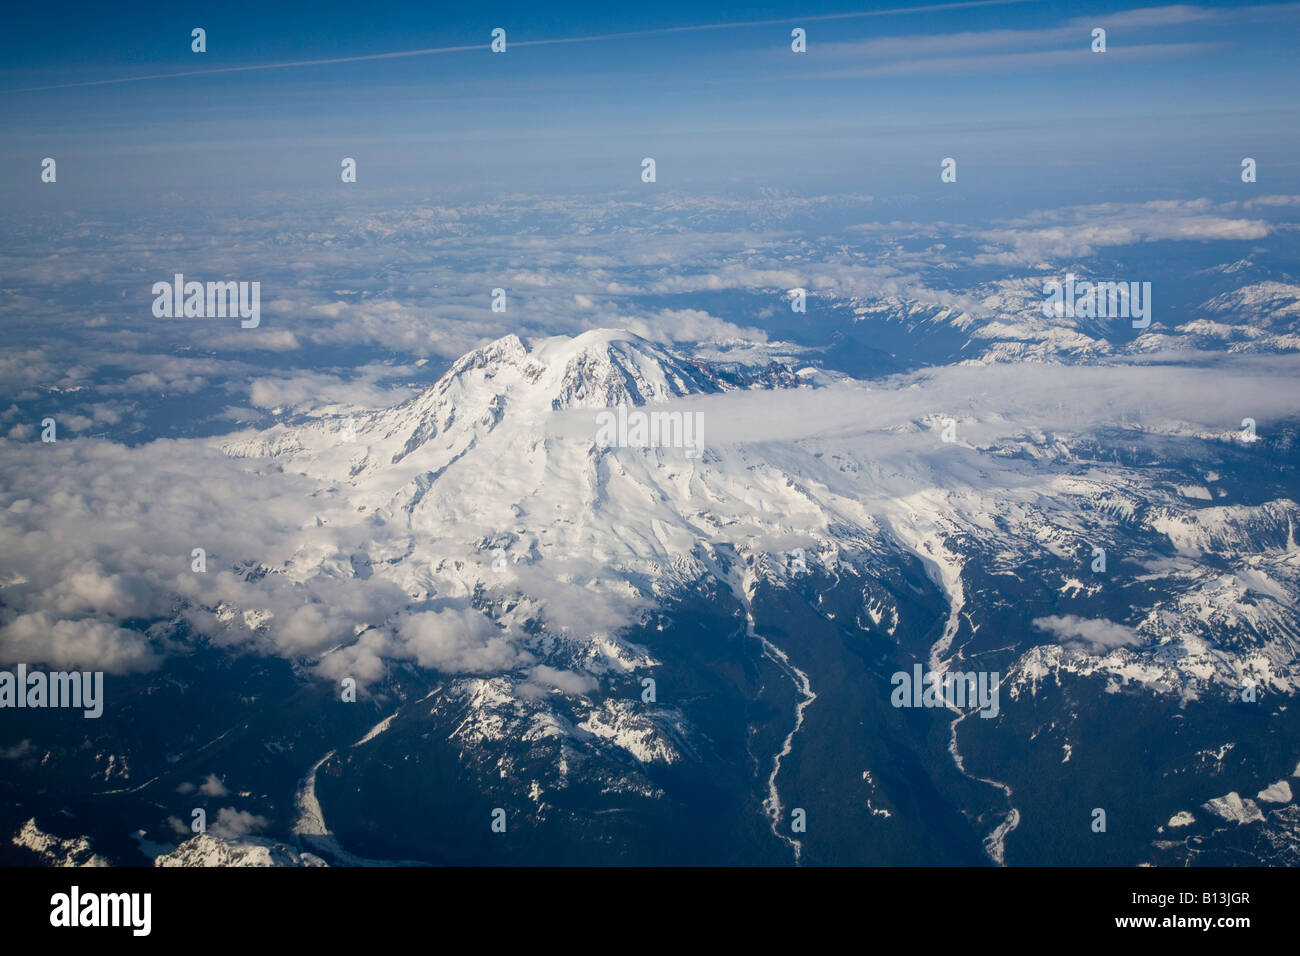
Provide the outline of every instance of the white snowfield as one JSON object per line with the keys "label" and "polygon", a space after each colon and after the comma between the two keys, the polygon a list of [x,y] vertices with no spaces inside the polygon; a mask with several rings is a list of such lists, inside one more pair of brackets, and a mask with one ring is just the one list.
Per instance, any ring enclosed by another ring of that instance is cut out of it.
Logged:
{"label": "white snowfield", "polygon": [[1253,800],[1241,798],[1237,792],[1233,791],[1221,797],[1213,799],[1204,804],[1203,808],[1217,815],[1230,822],[1234,822],[1239,825],[1261,821],[1265,818],[1258,806]]}
{"label": "white snowfield", "polygon": [[112,865],[110,861],[95,853],[87,837],[61,838],[45,832],[38,827],[36,820],[32,817],[11,838],[12,845],[23,847],[38,855],[45,864],[63,867],[106,867]]}
{"label": "white snowfield", "polygon": [[[1246,683],[1275,696],[1295,693],[1300,557],[1295,534],[1300,508],[1287,498],[1244,505],[1218,495],[1220,476],[1193,463],[1175,475],[1096,450],[1195,440],[1241,445],[1238,408],[1224,411],[1222,396],[1231,393],[1268,435],[1271,423],[1300,412],[1296,355],[1226,357],[1212,368],[1172,365],[973,364],[941,367],[867,383],[807,368],[772,369],[762,347],[750,346],[747,370],[688,360],[628,332],[601,330],[529,343],[509,335],[463,356],[436,384],[393,408],[348,411],[210,442],[173,443],[131,454],[191,454],[210,468],[250,530],[215,528],[209,575],[128,566],[149,547],[118,548],[107,580],[122,618],[146,615],[130,595],[177,594],[186,622],[224,644],[292,658],[333,682],[351,676],[365,692],[395,663],[413,663],[445,677],[436,695],[405,707],[442,708],[453,717],[453,739],[491,774],[523,773],[538,810],[596,752],[634,769],[608,786],[653,794],[653,784],[635,769],[689,759],[692,729],[667,695],[657,704],[640,701],[640,679],[655,676],[659,661],[627,636],[631,626],[651,627],[664,599],[707,585],[728,590],[747,614],[757,587],[786,585],[791,575],[896,569],[900,553],[915,556],[949,604],[927,658],[933,671],[961,660],[978,606],[970,572],[1043,575],[1052,592],[1103,601],[1114,574],[1151,584],[1151,599],[1118,620],[1054,613],[999,643],[1024,648],[1003,671],[1003,715],[1021,694],[1050,693],[1062,674],[1098,674],[1113,692],[1130,685],[1179,699],[1240,693]],[[793,639],[780,645],[737,618],[796,692],[785,738],[761,771],[773,823],[784,814],[782,759],[799,745],[805,714],[825,705]],[[618,407],[703,415],[703,454],[692,458],[684,447],[604,447],[597,439],[596,413]],[[556,772],[539,781],[502,742],[559,742]],[[77,442],[57,448],[70,468],[102,469],[128,454],[107,443]],[[331,839],[308,772],[299,796],[297,833],[326,845]],[[886,591],[865,591],[859,621],[893,637],[902,617]],[[150,502],[157,528],[193,528],[183,495]],[[282,862],[274,847],[240,850],[190,843],[182,853],[198,861],[216,853]],[[39,614],[40,588],[17,584],[6,592],[17,610]],[[985,842],[995,861],[1018,818],[1013,806]],[[352,746],[376,746],[406,709],[378,723]],[[1105,575],[1088,567],[1094,546],[1108,551]],[[1128,553],[1142,535],[1167,545]],[[87,499],[113,482],[86,479]],[[955,722],[949,750],[963,769]],[[1188,487],[1205,488],[1215,497],[1187,496]]]}
{"label": "white snowfield", "polygon": [[[1250,283],[1202,302],[1185,322],[1171,324],[1158,293],[1148,329],[1123,345],[1110,340],[1129,320],[1059,314],[1043,322],[1044,293],[1042,279],[1013,278],[987,282],[964,294],[914,290],[915,295],[874,295],[869,298],[848,297],[856,321],[906,330],[908,335],[922,340],[928,335],[961,333],[964,360],[977,363],[1082,361],[1093,362],[1169,352],[1211,349],[1237,354],[1293,353],[1300,350],[1300,337],[1294,333],[1295,319],[1300,313],[1300,284],[1269,280]],[[1111,276],[1078,276],[1093,281],[1109,281]],[[1228,267],[1217,270],[1229,275],[1239,271]]]}
{"label": "white snowfield", "polygon": [[[1176,697],[1236,693],[1247,682],[1284,694],[1295,693],[1300,556],[1293,533],[1300,511],[1293,501],[1209,505],[1184,482],[1152,480],[1150,471],[1095,456],[1083,463],[1071,446],[1100,427],[1121,428],[1134,445],[1154,435],[1234,441],[1236,422],[1224,418],[1218,394],[1238,392],[1262,420],[1296,412],[1295,356],[1243,357],[1239,368],[1024,365],[1007,375],[996,366],[950,366],[869,384],[807,369],[773,382],[725,375],[626,332],[601,330],[525,344],[512,334],[462,357],[438,382],[404,404],[236,436],[222,447],[266,477],[300,475],[313,482],[311,518],[289,560],[264,570],[310,595],[326,582],[388,588],[401,601],[344,606],[349,630],[313,663],[325,677],[377,680],[389,660],[409,660],[452,676],[445,699],[464,714],[454,735],[465,746],[530,735],[559,736],[574,747],[612,747],[641,764],[677,760],[690,730],[670,708],[629,708],[604,696],[611,680],[653,675],[657,661],[623,636],[630,623],[646,620],[661,599],[712,577],[746,606],[756,580],[783,581],[796,548],[814,570],[886,566],[901,551],[917,556],[950,603],[946,625],[930,652],[930,668],[943,670],[961,653],[966,561],[1014,574],[1030,560],[1060,567],[1059,590],[1093,594],[1100,581],[1080,557],[1100,545],[1160,586],[1153,604],[1120,621],[1051,618],[1030,650],[1005,671],[1010,696],[1043,692],[1061,672],[1105,675],[1112,691],[1131,683]],[[682,447],[605,447],[596,440],[595,411],[620,406],[704,415],[704,454],[691,458]],[[214,610],[227,627],[255,641],[279,627],[273,612],[231,600]],[[1179,559],[1121,551],[1121,522],[1168,540]],[[790,648],[764,647],[769,658],[784,659],[802,697],[791,737],[816,696]],[[873,596],[862,616],[894,631],[899,614]],[[1014,808],[990,840],[994,860],[1016,819]],[[547,705],[558,694],[574,705],[579,719],[565,719]],[[1201,563],[1207,550],[1232,565],[1230,574]],[[771,780],[767,811],[781,808],[778,779]],[[1225,803],[1214,812],[1249,813],[1247,806]]]}
{"label": "white snowfield", "polygon": [[[780,576],[795,547],[826,569],[843,560],[866,565],[901,548],[918,555],[953,603],[951,624],[934,651],[933,667],[950,654],[962,593],[962,563],[972,544],[988,561],[1011,568],[1030,554],[1070,561],[1109,539],[1115,521],[1139,519],[1188,559],[1174,564],[1137,556],[1178,595],[1125,623],[1136,635],[1130,644],[1090,654],[1049,634],[1013,671],[1012,693],[1036,688],[1044,676],[1063,666],[1106,673],[1171,693],[1197,693],[1214,684],[1239,686],[1247,678],[1287,693],[1295,688],[1294,635],[1300,567],[1293,531],[1300,509],[1287,499],[1256,506],[1209,506],[1124,465],[1076,463],[1069,442],[1093,421],[1129,423],[1135,442],[1145,433],[1203,434],[1216,411],[1212,397],[1196,398],[1197,382],[1162,389],[1160,367],[1141,370],[1146,419],[1124,411],[1132,368],[1032,366],[991,380],[987,368],[944,368],[871,386],[816,373],[794,388],[742,388],[629,332],[600,330],[525,345],[513,334],[467,354],[427,391],[394,408],[269,429],[225,442],[229,455],[270,460],[276,469],[317,480],[315,525],[331,530],[316,545],[309,527],[296,554],[274,573],[305,584],[320,576],[390,581],[409,597],[409,607],[357,625],[362,636],[325,654],[318,666],[330,676],[376,673],[378,659],[406,658],[455,673],[523,673],[542,660],[593,676],[640,673],[654,663],[618,635],[662,595],[712,573],[725,579],[733,559],[759,575]],[[703,457],[690,459],[681,448],[600,447],[592,411],[620,405],[702,412],[707,422]],[[1260,372],[1290,376],[1295,360],[1275,356],[1280,365],[1249,364],[1241,371],[1262,403],[1285,409],[1299,400]],[[232,627],[276,627],[258,608],[221,609]],[[549,652],[517,630],[527,616],[546,621]],[[1233,574],[1212,573],[1196,560],[1209,550],[1236,562]],[[1064,580],[1095,583],[1086,566],[1064,568]],[[1224,635],[1243,638],[1240,654],[1222,654]],[[469,605],[475,593],[487,596],[491,620]],[[956,442],[940,440],[946,418],[955,421]],[[354,553],[341,553],[339,538],[356,541]],[[893,609],[872,607],[870,617],[888,619]],[[1214,371],[1220,391],[1233,373]]]}
{"label": "white snowfield", "polygon": [[200,834],[182,843],[174,849],[159,855],[153,860],[156,867],[315,867],[328,866],[319,856],[274,841],[253,837],[247,837],[234,840],[220,839],[209,834]]}

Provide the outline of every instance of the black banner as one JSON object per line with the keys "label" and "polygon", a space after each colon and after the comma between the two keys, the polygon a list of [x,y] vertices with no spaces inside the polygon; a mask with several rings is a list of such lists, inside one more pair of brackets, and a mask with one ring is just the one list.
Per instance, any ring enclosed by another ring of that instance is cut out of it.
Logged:
{"label": "black banner", "polygon": [[1069,939],[1104,938],[1180,942],[1195,934],[1228,945],[1283,931],[1296,895],[1296,874],[1285,869],[755,869],[239,869],[38,869],[2,871],[5,937],[99,938],[128,944],[257,941],[333,944],[437,925],[440,936],[450,929],[539,923],[538,932],[588,936],[593,930],[637,934],[684,925],[751,922],[755,932],[765,925],[793,937],[832,926],[874,936],[912,926],[920,942],[946,938],[982,939],[1042,932]]}

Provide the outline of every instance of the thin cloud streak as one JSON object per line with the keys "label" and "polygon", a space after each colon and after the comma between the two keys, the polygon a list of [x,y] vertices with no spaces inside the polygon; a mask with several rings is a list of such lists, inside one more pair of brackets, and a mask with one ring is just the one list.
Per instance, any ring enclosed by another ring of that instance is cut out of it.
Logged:
{"label": "thin cloud streak", "polygon": [[[848,68],[816,74],[815,78],[848,78],[976,73],[1012,69],[1018,70],[1062,66],[1085,66],[1094,62],[1087,46],[1078,49],[999,53],[965,57],[934,58],[905,61],[857,69]],[[1191,42],[1185,43],[1153,44],[1123,48],[1114,46],[1108,51],[1107,56],[1136,60],[1158,56],[1187,56],[1208,53],[1227,46],[1217,42]]]}
{"label": "thin cloud streak", "polygon": [[[528,47],[645,38],[672,34],[763,26],[933,12],[1037,2],[1039,0],[964,0],[956,2],[907,8],[839,13],[789,18],[671,27],[603,35],[518,41],[509,41],[511,47]],[[293,61],[88,81],[7,90],[0,93],[26,93],[208,75],[339,64],[490,49],[490,44],[471,44],[334,58]]]}

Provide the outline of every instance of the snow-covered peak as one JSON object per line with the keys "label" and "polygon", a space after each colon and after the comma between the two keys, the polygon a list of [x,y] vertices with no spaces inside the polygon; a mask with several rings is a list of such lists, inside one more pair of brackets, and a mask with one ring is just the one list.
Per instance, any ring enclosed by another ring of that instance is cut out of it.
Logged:
{"label": "snow-covered peak", "polygon": [[[1150,598],[1109,630],[1128,639],[1097,647],[1072,638],[1099,625],[1041,615],[1044,644],[1028,646],[1018,682],[1032,687],[1049,670],[1117,674],[1168,691],[1239,683],[1246,673],[1273,688],[1290,689],[1294,677],[1293,624],[1295,504],[1210,505],[1187,495],[1189,468],[1205,449],[1181,464],[1146,466],[1080,458],[1067,444],[988,437],[977,444],[943,441],[935,426],[883,418],[867,437],[820,424],[821,434],[742,433],[732,423],[760,420],[798,392],[763,396],[746,388],[766,379],[693,362],[628,332],[603,330],[525,343],[511,335],[469,353],[425,392],[392,408],[359,417],[349,438],[330,422],[284,429],[241,446],[264,448],[265,468],[314,477],[313,521],[280,571],[291,581],[376,579],[410,602],[355,614],[364,641],[339,645],[321,666],[349,674],[365,656],[407,659],[450,673],[507,674],[527,685],[534,665],[589,675],[630,672],[644,655],[620,642],[620,632],[663,597],[708,583],[739,592],[744,573],[785,582],[793,551],[816,567],[884,569],[919,561],[953,607],[931,659],[960,653],[966,566],[1000,565],[1024,574],[1059,576],[1058,590],[1079,590],[1079,561],[1095,544],[1149,566]],[[702,400],[703,454],[688,455],[684,446],[600,443],[595,417],[559,413],[726,391]],[[879,595],[863,613],[881,626],[900,617],[892,601]],[[1258,662],[1220,654],[1225,647],[1265,651]],[[1207,552],[1233,565],[1229,582],[1219,561],[1200,563]],[[832,411],[836,393],[809,396]],[[1186,651],[1172,658],[1164,644],[1184,641]],[[938,415],[908,400],[906,414]],[[219,620],[242,619],[220,607]]]}
{"label": "snow-covered peak", "polygon": [[613,407],[621,404],[642,405],[693,394],[721,391],[720,382],[706,367],[680,358],[633,333],[620,330],[599,329],[585,332],[575,337],[554,337],[539,341],[530,355],[531,365],[536,370],[538,385],[551,397],[551,409]]}
{"label": "snow-covered peak", "polygon": [[253,837],[229,840],[221,839],[209,834],[201,834],[182,843],[174,849],[155,857],[154,866],[161,867],[321,867],[328,865],[320,857],[276,841]]}
{"label": "snow-covered peak", "polygon": [[422,473],[439,474],[510,419],[515,436],[539,435],[546,417],[559,410],[654,404],[689,395],[715,393],[733,386],[736,378],[717,374],[703,364],[689,361],[629,331],[601,329],[570,337],[560,336],[538,340],[529,350],[514,333],[461,356],[438,381],[413,398],[390,409],[351,416],[337,415],[303,426],[277,426],[251,438],[229,442],[224,450],[239,457],[273,457],[304,462],[303,471],[317,476],[353,480],[387,471],[394,465],[411,464]]}

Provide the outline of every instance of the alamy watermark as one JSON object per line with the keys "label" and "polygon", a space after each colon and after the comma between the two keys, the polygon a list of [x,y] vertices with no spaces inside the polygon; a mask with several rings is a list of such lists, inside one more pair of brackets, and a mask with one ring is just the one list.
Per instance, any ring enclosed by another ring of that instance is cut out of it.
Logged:
{"label": "alamy watermark", "polygon": [[210,318],[241,317],[241,328],[256,328],[260,323],[260,281],[185,282],[183,273],[176,273],[172,283],[161,281],[153,284],[152,293],[156,296],[153,306],[153,315],[158,318]]}
{"label": "alamy watermark", "polygon": [[81,892],[79,886],[73,884],[68,893],[57,893],[51,896],[50,925],[57,928],[98,927],[127,927],[136,937],[148,936],[151,931],[151,892],[114,893]]}
{"label": "alamy watermark", "polygon": [[891,703],[895,708],[914,707],[978,708],[982,718],[993,718],[999,714],[1000,676],[998,672],[956,672],[940,673],[924,670],[919,663],[914,665],[913,672],[898,671],[891,676],[891,683],[895,688],[891,695]]}
{"label": "alamy watermark", "polygon": [[48,673],[37,671],[28,672],[26,664],[18,664],[16,673],[0,670],[0,708],[79,708],[84,710],[83,718],[99,718],[103,711],[103,672],[67,672],[59,671]]}
{"label": "alamy watermark", "polygon": [[600,447],[658,448],[662,447],[683,448],[687,458],[699,458],[703,451],[703,412],[681,412],[629,410],[626,405],[619,405],[617,411],[605,410],[596,415],[597,430],[595,442]]}
{"label": "alamy watermark", "polygon": [[1063,282],[1053,279],[1043,283],[1043,294],[1047,297],[1042,306],[1043,315],[1048,318],[1073,317],[1094,318],[1131,318],[1133,329],[1146,329],[1151,323],[1151,282],[1102,282],[1076,281],[1074,274],[1067,274]]}

